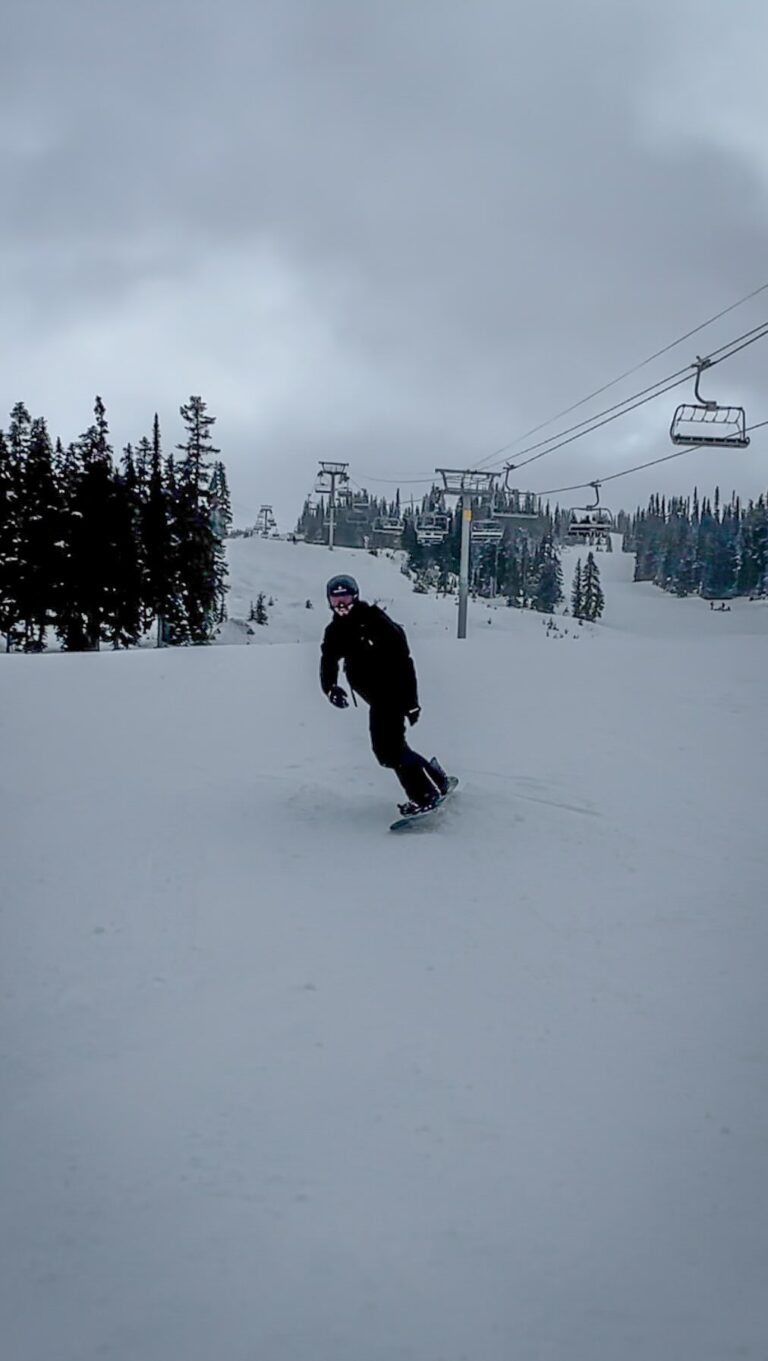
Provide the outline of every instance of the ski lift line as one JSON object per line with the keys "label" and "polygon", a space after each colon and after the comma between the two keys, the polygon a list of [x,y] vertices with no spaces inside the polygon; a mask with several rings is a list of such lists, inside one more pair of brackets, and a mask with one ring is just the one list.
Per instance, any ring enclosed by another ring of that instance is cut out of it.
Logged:
{"label": "ski lift line", "polygon": [[[600,479],[600,483],[611,481],[629,475],[633,473],[680,457],[691,452],[691,448],[681,448],[675,452],[637,466],[607,476]],[[549,490],[538,493],[541,498],[587,489],[593,486],[593,481]]]}
{"label": "ski lift line", "polygon": [[432,484],[434,481],[434,474],[418,478],[383,478],[369,475],[364,472],[361,474],[368,482],[386,485],[402,486],[409,485],[419,485]]}
{"label": "ski lift line", "polygon": [[[685,447],[667,455],[616,473],[611,474],[599,479],[599,485],[634,473],[680,457],[693,451],[692,447]],[[541,498],[573,491],[584,490],[595,485],[594,481],[540,492],[535,494]],[[768,420],[751,425],[747,429],[747,433],[751,433],[768,425]]]}
{"label": "ski lift line", "polygon": [[[625,414],[690,379],[690,370],[698,366],[694,363],[634,395],[585,420],[523,450],[522,455],[546,445],[552,446],[531,458],[514,462],[514,469],[521,468],[541,457],[573,441],[569,438],[553,445],[552,441],[579,430],[582,434],[573,434],[573,440],[582,436],[618,417],[610,413]],[[709,367],[715,367],[743,349],[768,335],[768,320],[712,352],[713,356],[720,355],[719,359],[709,356]],[[600,420],[604,415],[608,420]]]}
{"label": "ski lift line", "polygon": [[[543,449],[531,458],[515,462],[514,468],[519,469],[560,448],[616,419],[621,415],[626,414],[651,400],[666,393],[689,379],[691,369],[695,369],[698,366],[694,363],[688,365],[665,378],[659,380],[650,386],[595,415],[521,451],[521,456],[539,448],[543,445],[550,445],[550,448]],[[708,367],[713,368],[752,344],[768,335],[768,321],[764,321],[732,340],[713,350],[708,357],[709,361]],[[424,485],[433,483],[433,475],[408,479],[385,479],[363,474],[367,481],[387,485]],[[512,447],[511,443],[472,466],[479,470],[481,463],[488,462],[506,449]],[[752,297],[763,291],[768,285],[765,284],[748,296]],[[693,334],[710,323],[708,322],[688,334]],[[572,435],[572,438],[561,440],[562,435]],[[741,304],[736,303],[719,316]],[[579,406],[591,398],[585,398],[582,403],[574,404]],[[666,349],[672,348],[676,341]],[[540,428],[550,422],[544,422]],[[711,321],[718,319],[713,317]]]}
{"label": "ski lift line", "polygon": [[[561,437],[582,429],[586,426],[597,428],[594,424],[600,417],[609,415],[614,412],[622,413],[622,409],[630,410],[635,409],[634,405],[630,406],[629,403],[642,404],[641,397],[650,400],[654,397],[663,393],[654,391],[667,381],[672,386],[688,381],[691,365],[687,365],[685,369],[660,380],[647,388],[591,417],[561,431],[559,435],[549,437],[520,452],[524,454],[550,444]],[[529,459],[522,462],[515,461],[512,466],[516,469],[536,460]],[[670,387],[665,387],[662,391],[668,391]],[[587,429],[583,433],[590,433]],[[542,457],[543,453],[536,456]]]}
{"label": "ski lift line", "polygon": [[577,440],[637,409],[658,397],[689,381],[689,375],[687,374],[653,393],[635,402],[632,406],[626,407],[606,417],[586,429],[573,434],[569,437],[521,462],[516,462],[514,467],[516,471]]}
{"label": "ski lift line", "polygon": [[[539,449],[531,458],[515,461],[514,469],[520,469],[594,431],[688,381],[691,370],[697,368],[695,363],[689,365],[599,413],[521,451],[521,456]],[[709,357],[709,367],[713,368],[754,343],[768,336],[768,320],[712,351]],[[399,479],[385,479],[369,477],[367,481],[396,485],[422,485],[433,482],[433,478]],[[488,462],[494,454],[472,466],[479,470],[481,462]],[[561,436],[571,436],[565,440]]]}
{"label": "ski lift line", "polygon": [[583,398],[527,431],[479,461],[476,466],[493,460],[522,441],[587,403],[670,351],[677,346],[768,289],[768,281],[678,338]]}
{"label": "ski lift line", "polygon": [[[675,374],[669,376],[670,382],[666,379],[661,379],[647,388],[600,413],[561,431],[559,435],[567,435],[575,431],[582,431],[583,434],[587,434],[621,415],[633,410],[656,397],[662,395],[676,386],[681,385],[689,380],[691,368],[696,366],[689,365]],[[427,480],[431,481],[434,479],[384,479],[372,477],[363,474],[367,481],[396,484],[401,481],[406,485],[414,483],[422,484]],[[515,471],[522,468],[562,446],[561,444],[556,444],[553,449],[544,449],[533,457],[520,462],[516,460],[513,466]],[[524,454],[540,448],[544,445],[550,445],[553,440],[560,439],[558,434],[520,451]],[[563,440],[562,444],[568,444],[582,436],[574,433],[572,439]],[[607,416],[608,420],[598,421],[598,416]],[[480,470],[480,464],[474,464],[472,470]],[[667,387],[660,388],[661,383],[668,383]],[[768,321],[764,325],[768,335]],[[591,428],[582,430],[585,425]],[[635,404],[629,406],[630,401]],[[613,411],[618,414],[612,416]]]}
{"label": "ski lift line", "polygon": [[[573,442],[647,403],[690,380],[690,374],[688,370],[682,378],[678,378],[630,405],[624,405],[622,410],[606,415],[605,419],[597,420],[586,429],[577,432],[534,455],[530,458],[514,464],[515,471]],[[710,366],[714,367],[755,342],[768,336],[768,323],[764,323],[760,333],[745,341],[727,354],[723,354],[719,359],[712,360]],[[697,368],[695,364],[688,368]]]}

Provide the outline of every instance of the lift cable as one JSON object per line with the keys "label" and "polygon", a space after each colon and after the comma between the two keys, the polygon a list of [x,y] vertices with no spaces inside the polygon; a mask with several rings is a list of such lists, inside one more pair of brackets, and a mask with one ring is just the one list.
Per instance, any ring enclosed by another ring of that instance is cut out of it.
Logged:
{"label": "lift cable", "polygon": [[[637,393],[559,432],[519,451],[523,455],[539,450],[534,456],[514,463],[515,469],[521,468],[601,427],[690,380],[691,370],[697,366],[689,364]],[[768,320],[763,322],[712,351],[709,356],[712,368],[752,344],[768,335]],[[434,481],[433,475],[407,479],[380,478],[362,474],[370,482],[393,485],[425,485]],[[512,446],[508,444],[474,465],[475,469]],[[689,337],[713,322],[716,317],[688,333]],[[739,306],[746,298],[726,309],[718,317]],[[746,297],[752,297],[768,287],[767,283]],[[572,410],[591,399],[587,396],[568,410]],[[657,353],[662,354],[680,342],[676,341]],[[617,379],[598,390],[603,391],[621,379]],[[650,359],[635,367],[642,368]],[[551,422],[543,422],[537,430]]]}
{"label": "lift cable", "polygon": [[[690,381],[691,371],[696,365],[688,365],[682,376],[672,375],[655,385],[577,425],[563,431],[520,452],[524,454],[539,448],[542,443],[550,446],[528,458],[514,463],[514,469],[519,469],[561,448],[642,406],[676,387]],[[759,326],[712,352],[720,358],[712,358],[709,367],[713,368],[747,347],[768,336],[768,320]],[[560,438],[566,435],[570,438]]]}
{"label": "lift cable", "polygon": [[[540,499],[551,496],[586,489],[593,488],[596,480],[599,485],[669,461],[691,452],[691,448],[682,448],[670,454],[618,472],[587,482],[530,494]],[[767,420],[748,426],[748,434],[768,425]]]}
{"label": "lift cable", "polygon": [[670,351],[677,346],[768,289],[768,281],[749,293],[649,356],[581,399],[527,431],[480,460],[478,464],[492,461],[519,443],[575,410],[579,408]]}

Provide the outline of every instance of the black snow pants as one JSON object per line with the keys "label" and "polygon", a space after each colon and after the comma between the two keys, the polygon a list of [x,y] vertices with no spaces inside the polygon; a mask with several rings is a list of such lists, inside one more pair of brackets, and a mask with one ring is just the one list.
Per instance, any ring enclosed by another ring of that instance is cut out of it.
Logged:
{"label": "black snow pants", "polygon": [[394,770],[408,798],[419,805],[430,801],[439,788],[428,760],[408,746],[406,739],[406,719],[401,709],[379,703],[373,703],[370,708],[369,723],[372,748],[378,762],[383,766]]}

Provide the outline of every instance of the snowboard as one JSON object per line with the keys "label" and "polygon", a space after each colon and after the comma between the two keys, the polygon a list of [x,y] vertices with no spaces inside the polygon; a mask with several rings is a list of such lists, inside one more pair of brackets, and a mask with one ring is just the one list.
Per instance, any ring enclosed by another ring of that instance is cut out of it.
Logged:
{"label": "snowboard", "polygon": [[448,776],[448,789],[446,793],[438,798],[436,802],[431,808],[409,815],[398,818],[390,827],[390,831],[397,831],[419,825],[435,817],[454,792],[459,782],[456,776]]}

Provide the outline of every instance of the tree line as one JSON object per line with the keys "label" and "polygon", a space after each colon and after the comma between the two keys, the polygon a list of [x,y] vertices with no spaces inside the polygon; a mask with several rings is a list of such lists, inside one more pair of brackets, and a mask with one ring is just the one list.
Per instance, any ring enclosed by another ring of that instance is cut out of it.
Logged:
{"label": "tree line", "polygon": [[213,418],[198,395],[180,407],[185,437],[167,457],[162,450],[159,420],[155,414],[151,434],[125,446],[118,460],[114,456],[104,402],[96,396],[92,425],[65,449],[59,439],[53,442],[44,417],[32,418],[22,401],[13,406],[7,431],[0,430],[0,632],[7,651],[42,652],[50,629],[66,651],[97,651],[103,642],[114,648],[134,646],[155,627],[157,645],[208,643],[226,616],[226,567],[224,541],[232,519],[225,469],[212,442]]}
{"label": "tree line", "polygon": [[[435,486],[417,502],[402,500],[399,487],[391,499],[374,497],[363,487],[357,492],[339,491],[334,508],[334,541],[338,547],[362,548],[388,545],[416,552],[416,527],[422,517],[444,510]],[[534,535],[551,534],[556,542],[565,541],[570,520],[570,511],[557,506],[551,511],[549,504],[542,505],[532,493],[510,493],[507,499],[535,526]],[[295,533],[309,543],[326,543],[328,538],[329,506],[325,495],[316,499],[306,499],[297,520]],[[392,524],[399,521],[401,538],[389,532],[382,535],[379,526],[383,521]],[[452,526],[457,517],[450,512],[445,512]],[[477,514],[483,513],[476,507]]]}
{"label": "tree line", "polygon": [[[512,607],[550,613],[565,599],[560,544],[567,540],[572,512],[557,505],[553,511],[530,494],[515,494],[517,499],[507,508],[525,519],[526,527],[511,522],[499,542],[471,544],[470,585],[473,596],[494,598],[502,595]],[[335,542],[343,546],[371,548],[377,541],[377,523],[399,521],[399,534],[388,542],[407,553],[406,568],[417,592],[452,593],[456,588],[460,565],[461,515],[444,509],[436,487],[417,506],[402,506],[399,488],[393,500],[372,498],[365,490],[341,498],[335,509]],[[593,621],[601,617],[605,604],[597,562],[590,551],[583,567],[578,559],[569,602],[573,617]],[[327,505],[323,499],[316,506],[306,501],[297,524],[297,532],[312,543],[327,540]],[[440,542],[422,542],[419,537],[419,521],[439,513],[443,519],[446,533]],[[476,507],[476,514],[482,519],[482,510]]]}
{"label": "tree line", "polygon": [[705,497],[700,502],[697,490],[689,498],[651,496],[647,510],[637,511],[625,529],[623,548],[635,554],[634,581],[653,581],[661,589],[682,597],[693,594],[709,599],[724,599],[739,596],[756,597],[768,595],[768,503],[764,495],[746,505],[734,493],[728,503],[722,504],[718,488],[712,500]]}

